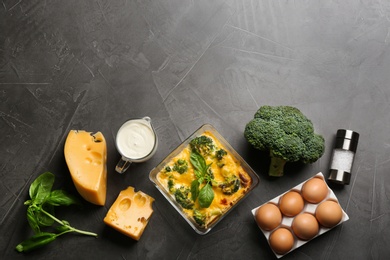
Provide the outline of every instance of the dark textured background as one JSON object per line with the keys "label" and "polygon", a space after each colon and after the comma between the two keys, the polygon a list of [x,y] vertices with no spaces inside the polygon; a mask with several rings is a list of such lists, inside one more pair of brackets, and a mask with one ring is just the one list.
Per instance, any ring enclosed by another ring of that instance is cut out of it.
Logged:
{"label": "dark textured background", "polygon": [[[334,191],[350,220],[287,255],[282,259],[384,259],[390,255],[390,115],[389,111],[390,79],[390,2],[383,0],[362,1],[348,0],[325,1],[283,0],[238,0],[97,1],[2,0],[0,7],[0,259],[244,259],[275,259],[264,237],[254,222],[250,210],[320,172],[327,174],[336,130],[347,127],[361,134],[350,186],[334,187]],[[149,171],[191,133],[204,123],[212,123],[259,175],[260,183],[253,193],[206,236],[197,235],[161,195],[148,179]],[[108,143],[108,196],[105,208],[87,204],[81,209],[72,207],[58,210],[57,215],[79,228],[98,232],[99,239],[67,234],[45,248],[28,254],[18,254],[13,247],[32,234],[26,220],[24,202],[28,197],[28,188],[31,181],[46,170],[56,174],[56,186],[77,195],[63,157],[64,141],[69,129],[84,129],[88,131],[102,131]],[[289,164],[282,179],[267,178],[268,158],[248,145],[243,136],[243,129],[260,105],[266,105],[294,105],[312,119],[316,130],[326,138],[326,151],[322,158],[312,165]],[[156,155],[146,163],[133,165],[125,175],[115,174],[114,167],[119,158],[114,145],[114,135],[124,119],[146,116],[151,117],[160,142]],[[140,241],[136,242],[105,226],[102,219],[120,191],[130,185],[155,197],[154,213]]]}

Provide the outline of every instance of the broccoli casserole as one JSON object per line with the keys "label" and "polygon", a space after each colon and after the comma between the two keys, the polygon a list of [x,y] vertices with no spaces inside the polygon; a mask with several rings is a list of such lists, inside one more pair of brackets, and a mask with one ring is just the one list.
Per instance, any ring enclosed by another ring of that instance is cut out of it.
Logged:
{"label": "broccoli casserole", "polygon": [[[242,159],[232,154],[232,149],[226,146],[216,137],[214,132],[206,130],[200,134],[190,138],[185,146],[176,154],[168,160],[161,162],[163,163],[156,175],[156,180],[169,196],[177,203],[188,219],[189,219],[203,229],[206,229],[218,220],[225,213],[230,209],[254,187],[253,180],[254,173],[248,173],[241,164],[245,163]],[[247,165],[246,168],[251,169]]]}

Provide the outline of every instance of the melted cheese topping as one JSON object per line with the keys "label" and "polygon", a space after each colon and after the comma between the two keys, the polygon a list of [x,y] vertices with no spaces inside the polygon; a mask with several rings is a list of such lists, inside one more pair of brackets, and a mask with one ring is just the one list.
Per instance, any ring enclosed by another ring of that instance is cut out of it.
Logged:
{"label": "melted cheese topping", "polygon": [[[252,180],[248,173],[243,169],[239,161],[230,154],[214,135],[210,132],[206,132],[202,134],[212,139],[215,146],[215,150],[224,149],[227,153],[220,161],[216,158],[214,153],[211,155],[204,158],[207,165],[211,164],[211,168],[214,178],[214,182],[212,187],[214,192],[214,198],[211,204],[208,208],[201,208],[197,199],[194,203],[194,206],[190,209],[182,208],[186,215],[193,219],[194,212],[194,208],[206,216],[205,224],[201,226],[206,228],[217,219],[225,212],[229,210],[232,206],[242,198],[251,186]],[[190,161],[191,147],[188,145],[163,168],[157,175],[157,179],[166,189],[172,196],[175,200],[174,190],[183,187],[190,189],[192,181],[195,180],[194,168]],[[240,180],[240,186],[238,190],[231,194],[225,194],[219,184],[226,182],[227,178],[232,178],[233,176]],[[181,174],[178,172],[173,170],[169,172],[165,170],[168,165],[172,170],[179,159],[187,161],[188,168],[186,172]],[[170,190],[169,187],[169,180],[173,180],[174,184],[174,188]]]}
{"label": "melted cheese topping", "polygon": [[98,132],[95,134],[81,130],[71,130],[68,135],[65,144],[64,151],[65,159],[75,186],[80,195],[87,201],[97,205],[104,205],[106,198],[107,176],[106,162],[107,152],[105,139],[102,133]]}
{"label": "melted cheese topping", "polygon": [[143,233],[153,212],[152,205],[154,199],[148,195],[140,191],[134,192],[134,188],[129,186],[126,190],[121,191],[118,197],[109,210],[104,220],[105,224],[130,237],[136,240],[139,240]]}

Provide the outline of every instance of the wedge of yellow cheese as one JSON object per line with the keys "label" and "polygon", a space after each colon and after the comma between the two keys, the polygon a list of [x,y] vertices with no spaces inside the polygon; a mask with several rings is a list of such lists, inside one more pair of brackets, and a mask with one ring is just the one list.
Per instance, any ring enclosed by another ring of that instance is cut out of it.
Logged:
{"label": "wedge of yellow cheese", "polygon": [[106,215],[104,219],[104,223],[122,233],[138,241],[142,235],[146,227],[153,212],[152,205],[154,199],[148,195],[140,191],[135,192],[133,187],[129,186],[126,190],[121,191],[118,197],[109,210]]}
{"label": "wedge of yellow cheese", "polygon": [[101,132],[93,133],[82,130],[71,130],[69,133],[65,142],[64,151],[65,159],[75,186],[80,195],[89,202],[94,204],[103,206],[106,200],[107,180],[107,169],[106,165],[107,155],[107,150],[105,138]]}

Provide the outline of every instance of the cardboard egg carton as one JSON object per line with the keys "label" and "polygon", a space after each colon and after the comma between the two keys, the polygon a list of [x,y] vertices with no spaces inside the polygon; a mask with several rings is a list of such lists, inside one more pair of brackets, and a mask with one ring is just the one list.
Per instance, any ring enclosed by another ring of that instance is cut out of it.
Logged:
{"label": "cardboard egg carton", "polygon": [[294,233],[292,229],[292,224],[295,217],[302,213],[310,213],[314,215],[318,206],[324,201],[331,200],[339,202],[333,191],[329,187],[326,182],[322,173],[320,171],[319,173],[287,191],[255,208],[251,211],[256,222],[256,213],[257,209],[264,205],[268,203],[272,203],[278,205],[281,197],[285,194],[290,191],[296,191],[300,193],[304,183],[313,178],[322,178],[324,181],[328,189],[328,193],[327,197],[320,202],[316,204],[310,203],[304,200],[304,208],[300,213],[293,217],[288,217],[282,214],[282,221],[280,225],[274,229],[269,231],[262,229],[258,224],[258,226],[263,233],[269,244],[269,239],[272,232],[281,227],[284,227],[290,230],[293,235],[294,239],[294,243],[292,249],[285,254],[281,255],[276,252],[271,248],[275,254],[278,259],[312,240],[313,239],[325,233],[349,219],[349,217],[340,205],[342,212],[342,218],[340,222],[334,226],[330,228],[324,227],[319,222],[319,231],[316,236],[309,240],[303,240],[297,237]]}

